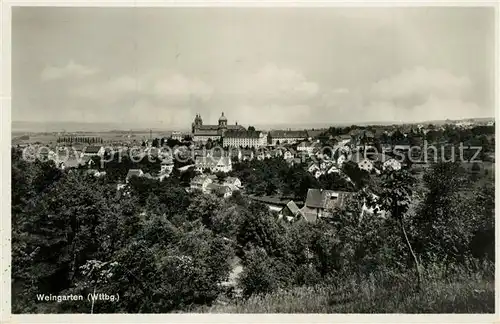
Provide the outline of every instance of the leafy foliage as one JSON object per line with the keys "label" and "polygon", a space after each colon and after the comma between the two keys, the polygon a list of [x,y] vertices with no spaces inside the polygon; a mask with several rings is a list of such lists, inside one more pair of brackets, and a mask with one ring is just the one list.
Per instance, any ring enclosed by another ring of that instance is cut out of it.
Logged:
{"label": "leafy foliage", "polygon": [[[228,199],[188,192],[183,188],[195,174],[193,168],[181,173],[175,168],[170,178],[160,182],[144,178],[132,178],[123,190],[117,190],[116,181],[125,177],[129,168],[140,168],[145,172],[160,169],[159,161],[142,164],[110,162],[106,167],[107,177],[95,178],[78,169],[59,171],[52,162],[26,162],[19,151],[12,150],[12,305],[14,313],[69,312],[164,312],[188,310],[198,305],[212,305],[227,292],[223,284],[227,282],[233,269],[232,260],[239,259],[243,268],[236,285],[250,301],[257,294],[280,294],[283,289],[321,285],[337,291],[348,288],[346,283],[365,282],[377,274],[388,281],[379,285],[402,284],[401,278],[407,278],[415,262],[422,263],[426,277],[439,265],[444,276],[463,266],[469,271],[480,269],[484,260],[493,261],[494,254],[494,183],[470,179],[459,163],[437,163],[428,170],[419,184],[409,170],[389,171],[375,177],[360,170],[355,164],[345,163],[346,178],[334,173],[316,179],[300,165],[289,166],[281,157],[235,163],[232,175],[241,179],[248,193],[263,195],[277,194],[304,198],[309,187],[356,192],[340,208],[333,210],[333,218],[311,224],[302,218],[292,222],[281,220],[267,206],[252,202],[238,192]],[[92,306],[88,303],[36,303],[33,297],[37,294],[86,294],[94,291],[119,294],[120,303],[98,301]],[[386,211],[387,217],[363,212],[365,204]],[[340,135],[341,130],[331,129],[327,133]]]}

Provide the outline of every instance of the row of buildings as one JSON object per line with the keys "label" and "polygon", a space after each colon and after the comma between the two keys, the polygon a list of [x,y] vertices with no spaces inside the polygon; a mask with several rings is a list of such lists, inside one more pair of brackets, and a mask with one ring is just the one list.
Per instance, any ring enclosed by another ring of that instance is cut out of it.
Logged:
{"label": "row of buildings", "polygon": [[186,137],[191,137],[194,143],[203,144],[211,141],[220,143],[225,147],[246,147],[255,148],[270,145],[275,145],[287,143],[295,143],[299,141],[314,137],[319,135],[318,131],[290,130],[276,130],[267,132],[251,129],[247,129],[236,122],[234,125],[229,124],[226,116],[222,112],[217,125],[204,125],[201,115],[197,114],[192,124],[191,133],[173,132],[172,139],[182,140]]}

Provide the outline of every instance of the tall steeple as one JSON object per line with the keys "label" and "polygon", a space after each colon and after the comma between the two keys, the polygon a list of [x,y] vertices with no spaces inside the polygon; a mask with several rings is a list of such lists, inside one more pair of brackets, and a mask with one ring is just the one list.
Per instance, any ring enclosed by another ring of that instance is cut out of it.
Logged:
{"label": "tall steeple", "polygon": [[226,127],[227,125],[227,119],[224,115],[224,112],[222,112],[221,118],[220,116],[218,123],[219,121],[219,126],[222,127]]}

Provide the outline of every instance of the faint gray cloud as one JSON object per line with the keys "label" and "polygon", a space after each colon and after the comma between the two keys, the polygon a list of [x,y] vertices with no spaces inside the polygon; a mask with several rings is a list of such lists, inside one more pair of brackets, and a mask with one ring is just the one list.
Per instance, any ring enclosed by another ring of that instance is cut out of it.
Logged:
{"label": "faint gray cloud", "polygon": [[60,79],[73,78],[81,78],[93,75],[98,73],[99,69],[86,66],[78,64],[71,60],[70,62],[63,66],[48,66],[44,68],[41,74],[41,81],[48,81]]}

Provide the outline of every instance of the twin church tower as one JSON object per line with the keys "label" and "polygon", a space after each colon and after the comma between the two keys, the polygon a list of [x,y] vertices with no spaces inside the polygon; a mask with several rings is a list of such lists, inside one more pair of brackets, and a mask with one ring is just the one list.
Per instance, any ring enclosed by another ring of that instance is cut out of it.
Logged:
{"label": "twin church tower", "polygon": [[197,113],[192,126],[192,134],[195,135],[208,136],[212,136],[216,135],[223,136],[227,130],[246,130],[243,126],[237,124],[233,125],[228,125],[228,121],[223,112],[218,120],[218,125],[203,125],[203,121],[201,115]]}

